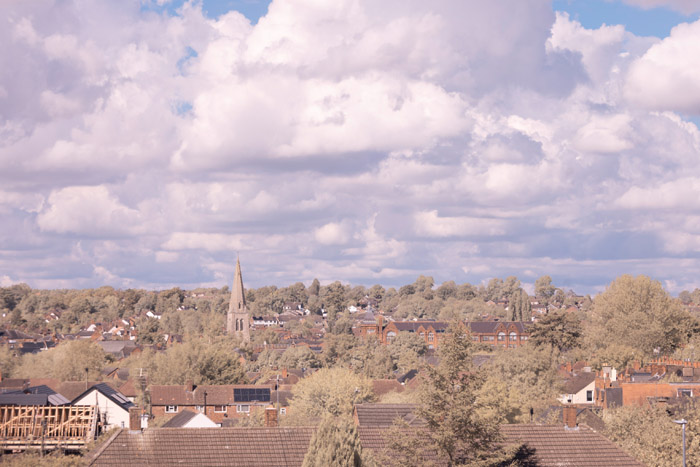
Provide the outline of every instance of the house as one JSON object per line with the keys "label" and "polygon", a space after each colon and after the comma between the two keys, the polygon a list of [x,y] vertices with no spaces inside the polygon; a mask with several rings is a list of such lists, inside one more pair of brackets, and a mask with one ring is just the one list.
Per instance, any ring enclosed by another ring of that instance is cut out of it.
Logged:
{"label": "house", "polygon": [[559,397],[559,401],[564,404],[587,405],[594,405],[594,398],[596,373],[589,370],[573,375],[565,381],[564,388],[564,393]]}
{"label": "house", "polygon": [[219,426],[202,413],[194,412],[186,409],[181,412],[162,425],[163,428],[215,428]]}
{"label": "house", "polygon": [[246,417],[257,410],[263,410],[272,400],[272,385],[195,385],[191,383],[184,385],[154,385],[150,387],[152,415],[156,418],[176,414],[186,409],[191,411],[203,413],[218,425],[228,418]]}
{"label": "house", "polygon": [[94,385],[72,400],[71,405],[76,406],[96,406],[101,416],[103,425],[107,431],[112,428],[123,428],[129,426],[129,409],[136,405],[121,393],[105,383],[99,383]]}

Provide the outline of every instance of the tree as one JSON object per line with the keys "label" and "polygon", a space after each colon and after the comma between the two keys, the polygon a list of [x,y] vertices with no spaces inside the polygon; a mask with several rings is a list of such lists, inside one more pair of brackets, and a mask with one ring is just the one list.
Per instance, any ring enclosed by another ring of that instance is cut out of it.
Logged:
{"label": "tree", "polygon": [[99,345],[89,340],[77,340],[75,341],[66,341],[54,348],[38,354],[27,355],[22,359],[21,363],[14,371],[17,376],[27,378],[44,378],[49,377],[56,378],[62,381],[84,381],[86,377],[91,380],[99,379],[102,369],[107,363],[106,354]]}
{"label": "tree", "polygon": [[447,459],[450,466],[482,462],[492,458],[499,450],[496,443],[500,440],[498,426],[495,421],[484,417],[481,410],[481,401],[476,397],[484,382],[484,376],[472,364],[471,340],[462,325],[453,323],[446,333],[439,348],[440,361],[437,367],[425,366],[427,376],[421,386],[421,404],[417,414],[427,422],[427,435],[432,446]]}
{"label": "tree", "polygon": [[318,279],[314,278],[308,290],[309,295],[312,296],[318,296],[320,291],[320,283]]}
{"label": "tree", "polygon": [[557,348],[560,352],[580,347],[582,343],[583,330],[581,322],[574,314],[563,312],[554,312],[546,315],[534,324],[530,336],[530,341],[533,345],[540,346],[551,346]]}
{"label": "tree", "polygon": [[530,319],[531,307],[529,296],[522,288],[517,288],[510,296],[509,304],[510,316],[511,321],[522,321]]}
{"label": "tree", "polygon": [[375,400],[371,382],[368,378],[358,375],[347,369],[341,368],[323,368],[295,384],[292,390],[293,396],[291,403],[292,411],[304,414],[308,417],[321,417],[326,415],[339,416],[350,416],[355,404]]}
{"label": "tree", "polygon": [[281,357],[279,359],[279,366],[286,368],[293,368],[302,369],[317,368],[321,366],[319,359],[313,351],[308,346],[300,346],[296,347],[291,347],[285,350]]}
{"label": "tree", "polygon": [[325,467],[329,466],[348,467],[358,467],[362,465],[362,451],[357,430],[354,424],[348,418],[337,418],[329,416],[325,416],[312,438],[303,462],[303,467]]}
{"label": "tree", "polygon": [[555,293],[556,287],[552,284],[552,280],[549,275],[545,275],[538,278],[535,282],[535,296],[538,298],[544,299],[546,303]]}
{"label": "tree", "polygon": [[503,401],[510,400],[509,404],[515,403],[518,407],[507,409],[519,417],[518,421],[523,422],[527,421],[526,416],[531,408],[538,410],[544,409],[556,401],[561,385],[558,369],[559,354],[554,348],[546,346],[537,347],[530,345],[526,345],[513,349],[502,350],[495,354],[490,363],[483,371],[487,374],[490,380],[489,388],[497,389],[497,385],[492,380],[501,381],[507,389],[501,397]]}
{"label": "tree", "polygon": [[697,331],[697,321],[674,299],[665,291],[659,282],[642,275],[635,277],[624,274],[611,283],[606,290],[595,298],[593,309],[593,324],[591,338],[595,345],[600,349],[612,343],[624,345],[637,350],[641,356],[650,355],[656,350],[663,353],[670,353],[686,342],[691,335]]}
{"label": "tree", "polygon": [[[681,465],[680,436],[681,428],[673,422],[665,410],[659,406],[642,408],[628,406],[604,411],[603,416],[606,427],[606,435],[613,441],[646,465],[651,465],[661,467],[673,467]],[[689,449],[689,465],[697,465],[698,458],[697,451]],[[693,436],[689,431],[688,435],[691,446]],[[688,429],[693,426],[689,422]]]}
{"label": "tree", "polygon": [[185,384],[189,379],[196,384],[241,384],[247,380],[244,369],[239,361],[239,356],[235,348],[234,341],[228,337],[222,337],[217,339],[195,338],[187,340],[181,344],[171,345],[166,351],[154,353],[145,351],[133,358],[129,359],[128,366],[134,368],[147,368],[151,384]]}
{"label": "tree", "polygon": [[457,296],[458,287],[454,281],[450,280],[442,283],[436,290],[436,294],[439,298],[443,300],[447,300],[448,298],[452,298]]}

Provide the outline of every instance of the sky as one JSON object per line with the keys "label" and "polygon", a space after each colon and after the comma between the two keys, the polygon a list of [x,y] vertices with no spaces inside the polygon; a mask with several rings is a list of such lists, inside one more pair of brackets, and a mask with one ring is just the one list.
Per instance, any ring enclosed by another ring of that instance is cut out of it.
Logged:
{"label": "sky", "polygon": [[413,282],[420,275],[476,285],[515,274],[530,291],[536,278],[549,274],[556,286],[594,295],[622,273],[657,278],[673,295],[700,285],[700,0],[434,0],[258,0],[114,0],[6,0],[0,3],[0,216],[0,287],[23,282],[35,288],[171,288],[220,287],[232,283],[236,257],[240,257],[246,287],[339,280],[347,284],[397,286]]}

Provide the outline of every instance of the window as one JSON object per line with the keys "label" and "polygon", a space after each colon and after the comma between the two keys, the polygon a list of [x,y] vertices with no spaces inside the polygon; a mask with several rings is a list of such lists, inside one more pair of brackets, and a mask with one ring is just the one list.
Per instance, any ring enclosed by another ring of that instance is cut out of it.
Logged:
{"label": "window", "polygon": [[498,337],[498,341],[505,341],[505,336],[506,336],[504,332],[499,332],[497,336]]}
{"label": "window", "polygon": [[428,347],[428,349],[433,350],[434,348],[433,344],[429,344]]}
{"label": "window", "polygon": [[174,405],[167,405],[165,409],[165,413],[177,413],[178,409],[178,406]]}
{"label": "window", "polygon": [[494,341],[494,336],[490,335],[486,335],[488,336],[483,336],[483,341]]}
{"label": "window", "polygon": [[428,335],[428,340],[429,342],[433,342],[434,340],[434,333],[432,332],[431,331]]}
{"label": "window", "polygon": [[214,412],[217,413],[226,413],[227,411],[227,407],[224,405],[215,405],[214,408]]}
{"label": "window", "polygon": [[479,341],[479,337],[477,336],[471,336],[472,341],[478,342]]}
{"label": "window", "polygon": [[199,405],[198,404],[195,408],[197,412],[202,413],[204,413],[204,406]]}
{"label": "window", "polygon": [[684,396],[687,397],[693,397],[693,393],[692,389],[678,389],[677,393],[679,398]]}
{"label": "window", "polygon": [[367,329],[367,334],[370,334],[375,333],[376,330],[371,328],[369,329]]}
{"label": "window", "polygon": [[592,402],[593,400],[593,391],[591,390],[587,390],[586,393],[586,401],[588,402]]}
{"label": "window", "polygon": [[520,337],[521,341],[523,341],[528,340],[528,336],[522,336]]}
{"label": "window", "polygon": [[387,340],[390,344],[396,336],[396,333],[393,331],[391,331],[387,333]]}
{"label": "window", "polygon": [[424,332],[420,332],[420,334],[419,334],[421,338],[425,338],[425,334]]}
{"label": "window", "polygon": [[509,339],[512,343],[513,342],[517,341],[517,334],[515,332],[511,332],[509,335]]}
{"label": "window", "polygon": [[250,405],[237,405],[237,412],[240,413],[249,413],[250,411]]}
{"label": "window", "polygon": [[280,414],[282,415],[286,415],[286,408],[280,408]]}

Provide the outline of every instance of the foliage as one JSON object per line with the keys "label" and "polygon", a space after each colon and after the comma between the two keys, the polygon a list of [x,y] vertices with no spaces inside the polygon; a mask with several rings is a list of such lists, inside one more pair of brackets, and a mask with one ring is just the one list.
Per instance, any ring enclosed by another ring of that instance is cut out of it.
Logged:
{"label": "foliage", "polygon": [[499,397],[510,422],[516,421],[523,422],[527,421],[530,408],[541,410],[554,403],[560,392],[560,380],[558,374],[558,362],[559,354],[555,348],[544,346],[536,347],[528,344],[514,349],[504,349],[497,352],[484,371],[488,374],[490,387],[494,390],[493,395],[499,388],[503,390]]}
{"label": "foliage", "polygon": [[557,348],[560,352],[580,347],[582,343],[583,331],[581,322],[576,315],[565,312],[551,312],[536,322],[531,331],[529,341],[536,346],[549,346]]}
{"label": "foliage", "polygon": [[606,290],[595,298],[593,307],[594,327],[591,334],[594,345],[601,349],[613,342],[635,349],[643,355],[650,355],[656,350],[665,353],[670,353],[686,342],[697,327],[697,322],[687,311],[683,310],[679,302],[668,295],[659,282],[644,276],[633,277],[624,274],[611,283]]}
{"label": "foliage", "polygon": [[362,458],[362,450],[359,440],[359,435],[355,426],[350,419],[342,417],[338,418],[330,416],[325,416],[312,438],[303,462],[303,467],[325,467],[329,466],[348,467],[359,467],[363,465]]}
{"label": "foliage", "polygon": [[[618,408],[606,410],[603,415],[603,419],[606,425],[606,435],[624,450],[646,465],[662,467],[674,467],[682,464],[681,459],[681,427],[675,424],[664,409],[660,407],[641,407],[627,406]],[[694,448],[688,450],[689,465],[698,465],[700,451],[695,447],[693,434],[689,429],[687,435],[690,442],[688,446]],[[690,423],[686,428],[693,428]]]}
{"label": "foliage", "polygon": [[482,403],[476,396],[484,383],[484,378],[480,371],[472,366],[472,343],[463,326],[453,323],[445,334],[439,349],[440,362],[436,367],[425,366],[426,377],[421,386],[421,405],[417,414],[427,422],[427,435],[431,445],[448,460],[449,465],[460,465],[484,461],[491,458],[498,449],[496,444],[500,438],[496,421],[485,417],[480,409]]}
{"label": "foliage", "polygon": [[402,374],[414,369],[419,369],[422,365],[422,358],[425,354],[427,350],[425,340],[420,338],[416,333],[400,332],[392,341],[388,346],[391,355],[394,360],[394,365]]}
{"label": "foliage", "polygon": [[101,371],[108,361],[105,353],[99,345],[89,340],[78,340],[74,341],[65,341],[56,347],[37,354],[30,354],[23,357],[21,363],[14,370],[14,377],[31,378],[56,378],[62,381],[83,381],[86,377],[91,380],[98,380],[101,376]]}
{"label": "foliage", "polygon": [[553,297],[557,289],[552,283],[551,276],[545,275],[537,279],[535,282],[534,288],[535,296],[544,300],[545,303],[548,303],[549,299]]}
{"label": "foliage", "polygon": [[196,384],[238,384],[246,382],[246,376],[235,348],[235,342],[227,336],[215,339],[199,338],[191,338],[180,344],[174,344],[164,351],[145,350],[136,356],[132,356],[126,363],[131,368],[146,368],[151,384],[183,384],[187,381],[192,381]]}
{"label": "foliage", "polygon": [[285,350],[279,359],[278,365],[283,368],[292,368],[301,369],[318,368],[321,366],[321,362],[314,352],[308,346],[299,346],[297,347],[291,347]]}
{"label": "foliage", "polygon": [[529,296],[522,288],[517,288],[510,296],[509,302],[510,316],[510,321],[530,321],[531,307]]}
{"label": "foliage", "polygon": [[323,368],[295,384],[293,388],[293,396],[289,411],[303,413],[311,417],[321,417],[328,414],[335,416],[349,416],[352,412],[354,404],[373,401],[374,397],[371,381],[367,378],[356,374],[350,370],[342,368]]}

